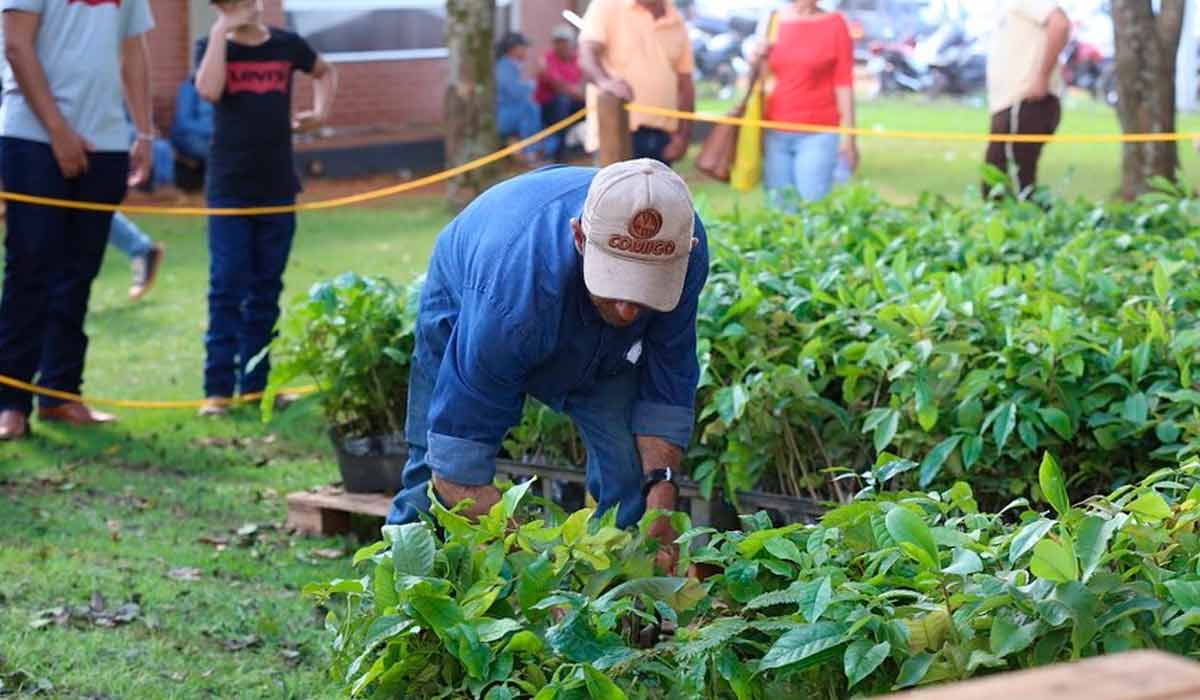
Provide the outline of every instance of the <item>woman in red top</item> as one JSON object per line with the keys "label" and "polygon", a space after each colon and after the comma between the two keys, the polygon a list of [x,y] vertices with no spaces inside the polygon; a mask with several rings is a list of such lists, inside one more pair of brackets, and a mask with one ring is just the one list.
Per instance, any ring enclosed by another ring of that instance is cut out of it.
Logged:
{"label": "woman in red top", "polygon": [[[853,127],[855,123],[853,87],[853,47],[847,23],[841,14],[824,12],[817,7],[817,0],[796,0],[776,14],[776,35],[766,58],[769,71],[765,115],[768,120],[812,125]],[[839,157],[852,172],[857,167],[858,153],[854,136],[839,139],[838,134],[793,131],[767,130],[764,136],[764,183],[771,201],[777,206],[783,207],[790,192],[795,191],[804,201],[815,201],[827,195],[832,188]]]}
{"label": "woman in red top", "polygon": [[[584,98],[582,76],[576,53],[574,32],[569,25],[560,25],[552,31],[553,46],[545,55],[540,65],[535,99],[541,107],[543,124],[550,126],[568,117],[584,107]],[[559,132],[547,139],[546,153],[553,154],[556,161],[562,162],[566,149],[564,132]]]}

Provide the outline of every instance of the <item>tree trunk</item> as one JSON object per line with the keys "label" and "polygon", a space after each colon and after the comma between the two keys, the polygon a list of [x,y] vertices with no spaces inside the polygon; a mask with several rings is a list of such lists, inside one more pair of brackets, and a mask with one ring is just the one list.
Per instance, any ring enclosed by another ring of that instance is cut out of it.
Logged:
{"label": "tree trunk", "polygon": [[[1161,10],[1155,16],[1151,0],[1113,0],[1112,7],[1115,34],[1116,62],[1119,100],[1117,110],[1124,133],[1171,133],[1175,131],[1176,111],[1176,62],[1185,11],[1185,0],[1161,0]],[[1123,145],[1122,196],[1130,200],[1148,191],[1150,178],[1160,176],[1175,181],[1179,165],[1177,144],[1173,142],[1129,143]]]}
{"label": "tree trunk", "polygon": [[[499,141],[496,128],[493,65],[494,30],[496,19],[495,0],[446,0],[446,43],[449,50],[448,73],[445,103],[447,165],[454,167],[497,151]],[[448,202],[455,210],[460,209],[492,183],[496,172],[496,167],[485,167],[459,176],[449,181]]]}

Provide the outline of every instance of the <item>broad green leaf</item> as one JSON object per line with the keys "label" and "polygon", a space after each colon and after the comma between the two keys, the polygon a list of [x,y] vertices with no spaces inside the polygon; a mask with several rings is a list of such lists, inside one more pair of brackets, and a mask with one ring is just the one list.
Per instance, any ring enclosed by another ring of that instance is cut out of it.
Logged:
{"label": "broad green leaf", "polygon": [[978,435],[967,435],[963,442],[962,451],[963,465],[965,469],[970,470],[978,461],[982,454],[983,446],[983,439]]}
{"label": "broad green leaf", "polygon": [[886,516],[886,527],[889,534],[899,543],[907,543],[927,554],[930,562],[934,568],[938,567],[939,558],[936,543],[931,530],[921,517],[906,508],[896,506]]}
{"label": "broad green leaf", "polygon": [[1070,509],[1070,502],[1066,487],[1066,482],[1062,471],[1057,462],[1050,453],[1045,452],[1039,470],[1039,485],[1046,500],[1055,510],[1061,516],[1065,515]]}
{"label": "broad green leaf", "polygon": [[822,579],[805,584],[802,600],[800,604],[800,612],[809,623],[817,623],[833,601],[832,578],[827,576]]}
{"label": "broad green leaf", "polygon": [[499,685],[491,688],[483,700],[514,700],[515,697],[511,689],[507,686],[503,685]]}
{"label": "broad green leaf", "polygon": [[391,541],[392,561],[396,574],[422,577],[427,576],[432,572],[436,546],[432,535],[424,523],[419,522],[402,525],[385,525],[382,530],[385,538]]}
{"label": "broad green leaf", "polygon": [[1092,576],[1107,552],[1109,542],[1114,534],[1119,528],[1126,516],[1120,516],[1116,518],[1104,518],[1092,515],[1085,518],[1078,526],[1078,534],[1077,551],[1082,567],[1081,580],[1086,583]]}
{"label": "broad green leaf", "polygon": [[365,547],[359,549],[355,552],[351,565],[356,566],[362,562],[370,559],[380,552],[389,548],[390,542],[385,540],[381,540]]}
{"label": "broad green leaf", "polygon": [[626,694],[608,677],[588,664],[583,667],[585,675],[585,682],[590,700],[627,700]]}
{"label": "broad green leaf", "polygon": [[399,600],[395,586],[395,575],[394,568],[390,560],[385,559],[376,566],[372,576],[372,591],[374,595],[374,605],[377,613],[396,605]]}
{"label": "broad green leaf", "polygon": [[920,465],[918,485],[922,488],[926,488],[937,476],[948,458],[963,439],[963,435],[955,435],[942,441],[930,451]]}
{"label": "broad green leaf", "polygon": [[516,591],[518,602],[522,610],[528,614],[539,603],[555,589],[557,582],[548,552],[543,552],[540,556],[518,573]]}
{"label": "broad green leaf", "polygon": [[1148,401],[1146,395],[1141,392],[1137,392],[1126,397],[1123,407],[1122,416],[1125,420],[1138,426],[1147,422],[1149,415],[1149,410]]}
{"label": "broad green leaf", "polygon": [[1031,572],[1037,577],[1057,583],[1065,583],[1078,580],[1079,574],[1074,554],[1061,544],[1049,539],[1043,539],[1036,544],[1030,566]]}
{"label": "broad green leaf", "polygon": [[926,652],[921,652],[907,659],[903,664],[892,690],[898,690],[912,687],[922,682],[936,658],[933,654]]}
{"label": "broad green leaf", "polygon": [[1009,402],[1000,408],[1000,412],[993,425],[993,439],[998,450],[1002,450],[1007,442],[1012,433],[1016,429],[1017,421],[1017,405],[1013,402]]}
{"label": "broad green leaf", "polygon": [[726,387],[718,391],[714,398],[718,414],[726,425],[731,426],[743,416],[749,398],[744,386],[739,383],[730,387]]}
{"label": "broad green leaf", "polygon": [[874,645],[868,640],[859,640],[849,645],[846,649],[843,661],[844,671],[848,681],[848,688],[852,688],[876,670],[887,658],[891,650],[891,644],[886,641]]}
{"label": "broad green leaf", "polygon": [[519,653],[535,654],[540,652],[543,648],[544,644],[538,636],[532,632],[526,630],[517,632],[504,647],[503,652],[518,654]]}
{"label": "broad green leaf", "polygon": [[522,629],[522,624],[510,618],[498,619],[481,618],[473,622],[477,634],[481,642],[486,643],[496,642],[508,635]]}
{"label": "broad green leaf", "polygon": [[825,651],[838,646],[844,642],[846,627],[842,624],[824,622],[803,625],[784,634],[775,642],[759,664],[759,671],[785,667],[805,661]]}
{"label": "broad green leaf", "polygon": [[1008,560],[1010,565],[1014,565],[1021,556],[1030,551],[1052,530],[1057,521],[1042,518],[1027,524],[1019,530],[1010,543]]}
{"label": "broad green leaf", "polygon": [[1041,409],[1040,408],[1039,413],[1045,423],[1061,438],[1065,440],[1070,440],[1073,436],[1075,431],[1071,420],[1068,414],[1057,408],[1050,407]]}
{"label": "broad green leaf", "polygon": [[1175,603],[1185,610],[1193,610],[1200,613],[1200,579],[1192,581],[1176,580],[1168,581],[1164,584]]}
{"label": "broad green leaf", "polygon": [[501,512],[506,520],[513,518],[516,513],[520,503],[534,484],[537,478],[535,477],[508,489],[503,495],[500,502],[501,508]]}
{"label": "broad green leaf", "polygon": [[726,570],[724,576],[727,590],[738,603],[746,603],[763,592],[763,586],[757,579],[759,571],[759,564],[755,562],[738,561]]}
{"label": "broad green leaf", "polygon": [[1160,304],[1166,305],[1170,291],[1170,277],[1169,273],[1161,260],[1156,262],[1153,268],[1152,279],[1153,287]]}
{"label": "broad green leaf", "polygon": [[1172,510],[1163,497],[1155,491],[1150,490],[1126,506],[1128,511],[1147,521],[1157,522],[1171,517]]}
{"label": "broad green leaf", "polygon": [[981,558],[973,550],[962,548],[954,550],[953,556],[951,564],[943,569],[944,573],[955,575],[964,576],[981,572],[983,569],[983,564]]}
{"label": "broad green leaf", "polygon": [[780,536],[767,541],[764,547],[769,554],[781,560],[789,561],[802,566],[806,563],[802,554],[796,544],[786,537]]}
{"label": "broad green leaf", "polygon": [[993,619],[989,641],[991,653],[996,656],[1002,658],[1022,651],[1029,647],[1036,639],[1040,628],[1039,623],[1033,622],[1019,626],[1004,616],[998,616]]}
{"label": "broad green leaf", "polygon": [[898,410],[890,409],[885,417],[875,429],[874,434],[874,445],[876,452],[883,452],[892,442],[898,430],[900,415]]}

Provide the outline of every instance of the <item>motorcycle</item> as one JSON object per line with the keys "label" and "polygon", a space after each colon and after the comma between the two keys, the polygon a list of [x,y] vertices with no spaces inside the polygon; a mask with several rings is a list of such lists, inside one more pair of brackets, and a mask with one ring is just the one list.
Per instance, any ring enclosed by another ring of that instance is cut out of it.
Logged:
{"label": "motorcycle", "polygon": [[697,18],[692,21],[689,31],[698,79],[714,82],[719,86],[719,94],[723,99],[731,96],[736,89],[739,78],[750,73],[750,67],[743,54],[743,46],[747,39],[741,27],[729,21],[717,18]]}
{"label": "motorcycle", "polygon": [[904,41],[896,42],[873,41],[868,48],[867,68],[876,77],[879,95],[891,95],[922,92],[926,87],[925,73],[913,60],[912,54],[916,43],[915,38]]}
{"label": "motorcycle", "polygon": [[925,91],[933,96],[971,94],[985,89],[987,57],[979,41],[968,35],[964,27],[955,23],[948,23],[940,26],[931,34],[919,42],[913,52],[914,63],[919,67],[924,67],[927,74]]}
{"label": "motorcycle", "polygon": [[1101,84],[1107,69],[1112,62],[1110,58],[1106,57],[1099,46],[1072,36],[1063,52],[1063,73],[1066,84],[1091,92],[1099,98],[1102,94]]}

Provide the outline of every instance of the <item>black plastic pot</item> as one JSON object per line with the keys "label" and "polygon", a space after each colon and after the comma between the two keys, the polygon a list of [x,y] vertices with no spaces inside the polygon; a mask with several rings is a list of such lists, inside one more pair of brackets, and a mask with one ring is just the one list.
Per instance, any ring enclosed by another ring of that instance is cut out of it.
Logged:
{"label": "black plastic pot", "polygon": [[347,439],[339,437],[334,431],[329,434],[334,446],[345,492],[354,493],[380,493],[395,494],[401,489],[403,469],[407,460],[407,444],[401,435],[389,435]]}

